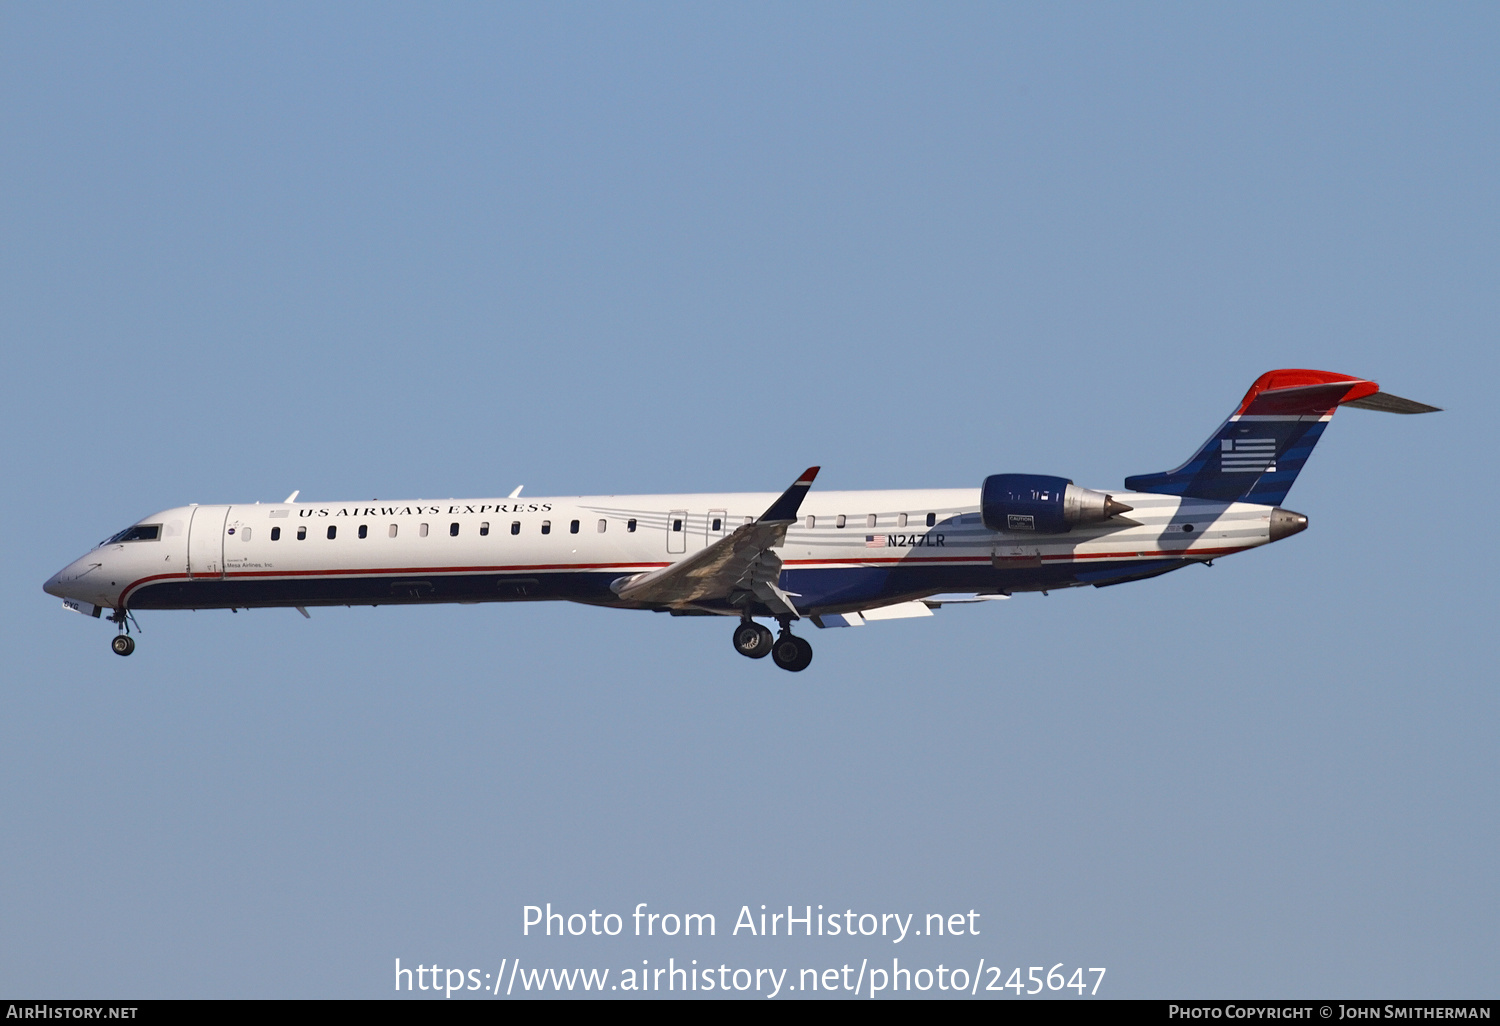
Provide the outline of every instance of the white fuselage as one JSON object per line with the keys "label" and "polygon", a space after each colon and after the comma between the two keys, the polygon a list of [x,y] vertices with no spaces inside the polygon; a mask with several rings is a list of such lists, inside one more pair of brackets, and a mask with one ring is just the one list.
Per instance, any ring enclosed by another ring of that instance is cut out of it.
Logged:
{"label": "white fuselage", "polygon": [[[565,599],[618,606],[610,582],[679,561],[754,519],[777,497],[772,492],[187,506],[168,509],[138,522],[160,527],[154,539],[105,543],[49,579],[45,590],[73,602],[108,608],[207,608]],[[1272,507],[1131,492],[1129,515],[1056,535],[990,531],[980,521],[978,489],[969,489],[811,492],[777,552],[783,563],[782,584],[802,612],[871,608],[947,591],[1003,592],[1114,583],[1268,543]]]}

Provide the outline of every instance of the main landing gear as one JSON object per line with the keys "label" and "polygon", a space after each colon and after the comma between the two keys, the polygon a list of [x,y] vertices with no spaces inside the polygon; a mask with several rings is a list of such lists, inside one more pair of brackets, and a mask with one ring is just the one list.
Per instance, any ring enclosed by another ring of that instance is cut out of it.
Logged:
{"label": "main landing gear", "polygon": [[773,661],[782,669],[794,672],[798,672],[808,667],[811,663],[813,654],[811,644],[806,639],[792,635],[789,630],[783,630],[774,643],[772,650]]}
{"label": "main landing gear", "polygon": [[740,654],[753,659],[760,659],[772,653],[773,636],[770,630],[754,621],[746,620],[737,627],[733,635],[733,645]]}
{"label": "main landing gear", "polygon": [[733,642],[736,651],[745,656],[757,659],[771,655],[776,665],[785,670],[798,672],[810,665],[812,658],[812,647],[808,641],[790,633],[790,618],[781,621],[781,633],[774,637],[769,629],[750,620],[743,621],[734,631]]}

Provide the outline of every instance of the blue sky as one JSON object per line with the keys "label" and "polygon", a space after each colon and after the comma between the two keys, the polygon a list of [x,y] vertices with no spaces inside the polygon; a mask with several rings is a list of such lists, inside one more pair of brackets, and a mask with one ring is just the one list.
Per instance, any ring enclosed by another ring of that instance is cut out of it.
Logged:
{"label": "blue sky", "polygon": [[[674,957],[800,968],[893,954],[875,943],[523,939],[521,906],[714,911],[726,927],[743,904],[984,913],[982,937],[930,939],[913,960],[1106,966],[1109,996],[1492,996],[1497,988],[1495,558],[1482,526],[1497,500],[1493,471],[1500,16],[1487,5],[717,6],[7,5],[0,14],[0,316],[6,353],[0,783],[0,992],[44,996],[383,996],[396,959],[487,969],[505,958],[617,968]],[[107,627],[61,611],[40,583],[92,543],[152,510],[189,502],[499,495],[778,489],[815,462],[821,488],[965,487],[1003,470],[1059,474],[1096,488],[1176,465],[1215,427],[1258,373],[1286,365],[1358,374],[1447,412],[1421,419],[1342,412],[1285,503],[1312,518],[1310,531],[1268,549],[1126,587],[1037,596],[816,636],[817,662],[797,676],[734,656],[725,624],[560,605],[145,614],[135,656],[110,655]]]}

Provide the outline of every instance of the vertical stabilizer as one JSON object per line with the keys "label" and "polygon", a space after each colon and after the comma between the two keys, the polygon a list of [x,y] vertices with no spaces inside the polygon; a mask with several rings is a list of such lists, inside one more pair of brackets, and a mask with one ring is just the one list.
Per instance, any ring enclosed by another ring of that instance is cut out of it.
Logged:
{"label": "vertical stabilizer", "polygon": [[1306,369],[1280,369],[1264,373],[1251,387],[1235,412],[1188,461],[1172,471],[1128,477],[1124,485],[1131,490],[1224,501],[1241,501],[1277,506],[1282,502],[1339,405],[1401,413],[1435,412],[1437,408],[1382,393],[1374,382],[1342,374]]}

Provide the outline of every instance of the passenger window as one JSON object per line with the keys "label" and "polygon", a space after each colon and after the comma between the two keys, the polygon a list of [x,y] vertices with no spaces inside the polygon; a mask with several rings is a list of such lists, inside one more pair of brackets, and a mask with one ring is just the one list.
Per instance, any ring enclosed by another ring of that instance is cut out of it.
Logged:
{"label": "passenger window", "polygon": [[519,521],[511,523],[510,533],[513,535],[518,535],[521,529],[521,525]]}
{"label": "passenger window", "polygon": [[846,516],[841,514],[836,516],[836,528],[844,528],[846,525]]}
{"label": "passenger window", "polygon": [[388,538],[396,538],[398,534],[398,525],[393,523],[389,525],[388,532]]}
{"label": "passenger window", "polygon": [[575,519],[570,522],[570,533],[575,534],[579,533],[580,525],[580,521]]}
{"label": "passenger window", "polygon": [[450,524],[450,537],[456,537],[459,535],[460,525],[457,521]]}
{"label": "passenger window", "polygon": [[680,518],[676,518],[672,520],[671,529],[674,533],[683,531],[683,520]]}
{"label": "passenger window", "polygon": [[487,536],[489,532],[490,526],[488,522],[481,522],[479,529],[479,534],[482,536]]}
{"label": "passenger window", "polygon": [[926,516],[926,525],[929,527],[935,526],[936,522],[936,514],[930,511]]}
{"label": "passenger window", "polygon": [[426,538],[429,533],[429,525],[425,523],[421,523],[419,526],[419,537]]}
{"label": "passenger window", "polygon": [[607,520],[602,518],[597,521],[597,533],[605,533],[607,528]]}
{"label": "passenger window", "polygon": [[637,529],[637,520],[633,518],[627,520],[626,529],[628,533],[634,533]]}
{"label": "passenger window", "polygon": [[368,536],[368,525],[362,524],[358,526],[358,537],[365,540]]}
{"label": "passenger window", "polygon": [[297,540],[305,540],[307,534],[307,530],[306,526],[299,526],[297,533]]}
{"label": "passenger window", "polygon": [[281,533],[281,528],[277,525],[276,527],[272,527],[270,536],[272,541],[279,541]]}
{"label": "passenger window", "polygon": [[816,526],[816,515],[809,514],[806,518],[806,527],[813,530]]}
{"label": "passenger window", "polygon": [[877,514],[869,514],[866,519],[868,528],[873,528],[877,526]]}
{"label": "passenger window", "polygon": [[251,540],[252,530],[249,526],[242,528],[242,540],[247,542]]}
{"label": "passenger window", "polygon": [[336,539],[337,527],[332,525],[327,528],[327,538],[330,540]]}
{"label": "passenger window", "polygon": [[718,533],[722,528],[722,520],[719,518],[713,518],[711,530]]}
{"label": "passenger window", "polygon": [[541,524],[541,532],[544,536],[550,534],[551,525],[549,520],[544,520]]}
{"label": "passenger window", "polygon": [[897,527],[905,528],[908,524],[908,514],[904,513],[900,513],[897,518]]}

